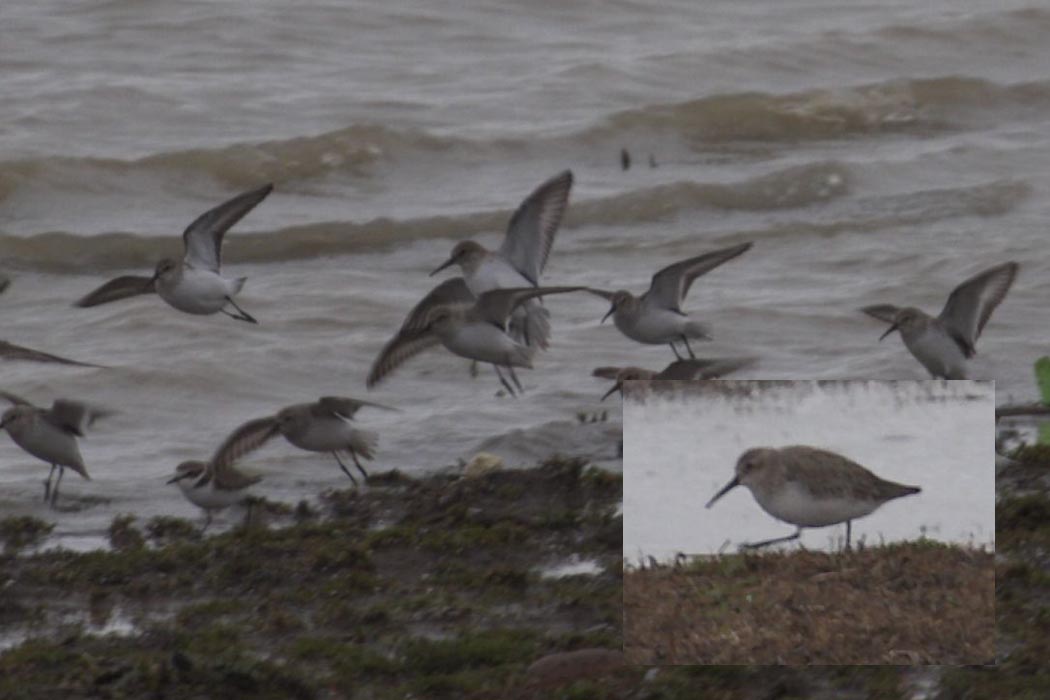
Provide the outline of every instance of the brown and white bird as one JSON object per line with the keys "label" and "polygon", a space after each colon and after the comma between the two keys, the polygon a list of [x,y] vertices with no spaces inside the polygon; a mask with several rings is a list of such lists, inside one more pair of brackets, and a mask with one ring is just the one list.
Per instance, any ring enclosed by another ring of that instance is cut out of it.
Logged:
{"label": "brown and white bird", "polygon": [[940,314],[935,318],[914,307],[901,308],[887,304],[864,307],[862,311],[873,317],[891,323],[890,328],[880,337],[880,341],[895,331],[899,331],[905,345],[934,378],[965,379],[967,360],[976,354],[975,344],[993,312],[1006,296],[1019,270],[1019,263],[1008,262],[985,270],[968,279],[953,290]]}
{"label": "brown and white bird", "polygon": [[387,410],[398,410],[384,405],[348,397],[322,397],[316,402],[292,405],[283,408],[274,415],[248,421],[235,430],[216,453],[212,461],[219,464],[230,463],[242,455],[259,448],[274,437],[281,435],[291,444],[304,451],[331,453],[343,471],[356,486],[357,480],[340,457],[340,452],[349,455],[362,476],[367,479],[368,475],[359,459],[374,460],[378,439],[377,433],[353,427],[353,419],[358,410],[365,407]]}
{"label": "brown and white bird", "polygon": [[[475,297],[495,289],[537,287],[566,208],[573,181],[573,173],[567,170],[544,182],[523,201],[510,219],[502,245],[498,250],[492,251],[473,241],[462,241],[455,245],[448,259],[430,274],[434,275],[452,265],[460,266],[467,287]],[[543,349],[548,347],[550,335],[549,314],[537,298],[525,300],[511,315],[509,329],[510,336],[522,344]]]}
{"label": "brown and white bird", "polygon": [[803,528],[823,527],[845,522],[847,526],[846,549],[850,547],[851,521],[871,513],[888,501],[920,492],[920,487],[903,485],[880,478],[867,469],[846,457],[827,450],[806,446],[791,446],[780,448],[753,448],[743,452],[736,465],[734,478],[711,498],[706,507],[710,507],[735,486],[746,486],[763,510],[779,520],[795,525],[798,530],[792,535],[744,545],[743,548],[756,548],[776,543],[798,539]]}
{"label": "brown and white bird", "polygon": [[[371,388],[411,357],[429,348],[439,344],[460,357],[492,364],[501,383],[512,396],[523,389],[512,368],[517,367],[531,368],[536,348],[516,342],[507,332],[507,322],[514,309],[526,301],[547,295],[579,291],[583,287],[552,287],[496,289],[482,293],[476,300],[461,278],[455,278],[435,288],[413,309],[397,334],[382,349],[373,364],[367,379],[367,386]],[[501,370],[507,370],[515,386],[506,379]]]}
{"label": "brown and white bird", "polygon": [[[152,277],[134,276],[123,276],[108,282],[77,301],[75,307],[90,307],[142,294],[156,293],[172,307],[189,314],[206,315],[221,312],[235,319],[253,323],[258,322],[232,300],[242,289],[247,278],[227,278],[221,275],[221,253],[224,234],[271,193],[273,186],[269,184],[237,196],[203,214],[187,227],[183,234],[185,252],[181,260],[166,258],[158,262]],[[230,312],[226,307],[232,307],[237,313]]]}
{"label": "brown and white bird", "polygon": [[250,443],[244,440],[238,429],[229,435],[217,449],[209,461],[184,461],[176,467],[175,475],[166,483],[177,484],[186,498],[205,512],[205,522],[202,533],[209,527],[214,513],[244,501],[248,496],[248,489],[261,480],[262,476],[245,474],[234,466],[236,461],[247,452]]}
{"label": "brown and white bird", "polygon": [[627,290],[611,291],[596,289],[587,290],[610,301],[612,306],[601,322],[611,315],[617,328],[627,337],[644,344],[669,344],[678,359],[683,359],[674,343],[682,342],[690,357],[695,358],[688,339],[710,340],[708,327],[682,311],[681,304],[696,278],[741,255],[752,247],[752,243],[748,242],[677,262],[660,270],[653,275],[649,290],[637,298]]}
{"label": "brown and white bird", "polygon": [[636,367],[600,367],[593,370],[592,376],[608,379],[615,379],[615,384],[601,397],[602,402],[616,391],[622,391],[624,381],[639,380],[658,380],[675,381],[716,379],[736,371],[752,366],[757,362],[756,358],[746,357],[742,358],[720,358],[702,359],[696,358],[676,360],[659,372]]}
{"label": "brown and white bird", "polygon": [[[51,468],[45,486],[44,499],[51,507],[55,507],[64,470],[68,467],[90,481],[77,440],[97,419],[111,415],[111,411],[68,399],[56,399],[49,409],[37,407],[19,396],[0,390],[0,397],[13,405],[0,416],[0,429],[6,430],[13,441],[28,453],[50,464]],[[52,488],[51,481],[56,469],[60,472]]]}

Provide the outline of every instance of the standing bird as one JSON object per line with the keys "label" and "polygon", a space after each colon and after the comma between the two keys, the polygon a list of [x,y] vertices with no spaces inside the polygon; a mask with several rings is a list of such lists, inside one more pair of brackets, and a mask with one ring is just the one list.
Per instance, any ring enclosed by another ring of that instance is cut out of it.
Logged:
{"label": "standing bird", "polygon": [[939,316],[935,318],[914,307],[901,308],[887,304],[864,307],[862,311],[875,318],[891,323],[890,328],[880,337],[880,341],[895,331],[899,331],[906,346],[934,378],[966,379],[966,360],[976,355],[975,344],[992,313],[1003,300],[1015,279],[1020,264],[1008,262],[988,269],[968,279],[953,290]]}
{"label": "standing bird", "polygon": [[[20,397],[0,390],[0,397],[13,405],[0,416],[0,429],[6,430],[14,442],[27,452],[51,465],[49,475],[45,483],[44,500],[54,509],[57,500],[60,483],[66,467],[71,468],[85,479],[90,480],[79,449],[77,438],[83,436],[83,431],[98,419],[112,414],[112,412],[75,401],[64,399],[56,399],[50,409],[39,408]],[[51,481],[56,467],[59,471],[59,475],[52,489]]]}
{"label": "standing bird", "polygon": [[691,359],[695,357],[688,341],[692,339],[710,340],[710,336],[706,325],[689,317],[681,308],[681,304],[695,279],[749,250],[753,244],[748,242],[681,261],[664,268],[653,275],[650,289],[638,298],[625,289],[613,292],[596,289],[587,290],[610,301],[612,306],[601,322],[612,315],[616,326],[624,335],[638,342],[648,344],[670,344],[676,358],[683,359],[675,345],[677,341],[682,341]]}
{"label": "standing bird", "polygon": [[497,289],[485,292],[474,301],[465,287],[450,279],[449,284],[437,287],[415,307],[397,335],[385,345],[372,365],[366,384],[370,389],[408,359],[428,348],[441,344],[452,353],[465,358],[492,364],[501,383],[512,396],[516,394],[515,389],[502,374],[501,368],[506,369],[519,392],[523,390],[514,372],[513,367],[531,368],[536,348],[518,343],[507,332],[507,320],[515,309],[528,300],[551,294],[579,291],[583,287],[550,287]]}
{"label": "standing bird", "polygon": [[344,473],[358,486],[357,480],[339,456],[340,451],[348,453],[363,477],[367,480],[368,474],[359,461],[359,456],[367,460],[374,460],[378,437],[376,433],[355,428],[350,424],[359,408],[368,407],[389,410],[395,409],[379,404],[347,397],[321,397],[317,402],[284,407],[275,415],[248,421],[233,432],[217,452],[212,462],[221,464],[231,462],[241,455],[258,448],[278,435],[282,435],[293,445],[306,451],[331,453]]}
{"label": "standing bird", "polygon": [[624,382],[634,380],[658,380],[675,381],[715,379],[753,365],[756,361],[754,357],[738,358],[688,359],[676,360],[659,372],[636,367],[600,367],[593,370],[592,376],[615,380],[615,384],[602,396],[601,402],[617,391],[622,392]]}
{"label": "standing bird", "polygon": [[796,526],[798,530],[792,535],[741,546],[750,549],[798,539],[804,527],[821,527],[847,522],[846,550],[850,548],[851,520],[869,514],[888,501],[920,492],[920,488],[900,484],[882,479],[852,460],[827,450],[805,446],[791,446],[782,448],[752,448],[742,454],[736,465],[734,478],[705,504],[707,509],[734,487],[741,485],[748,487],[763,510],[778,519]]}
{"label": "standing bird", "polygon": [[[207,315],[221,312],[235,319],[253,323],[258,322],[233,301],[244,285],[246,278],[229,279],[221,275],[221,251],[224,234],[250,211],[269,195],[273,188],[271,183],[260,188],[240,195],[206,212],[189,225],[183,234],[185,253],[181,261],[165,258],[158,262],[152,277],[124,276],[111,280],[74,303],[79,307],[89,307],[111,302],[137,295],[156,292],[167,303],[180,311],[198,315]],[[237,313],[228,310],[226,306],[232,306]]]}
{"label": "standing bird", "polygon": [[[490,251],[474,241],[463,241],[455,245],[449,258],[431,273],[431,277],[454,264],[460,266],[467,287],[475,297],[495,289],[508,288],[537,287],[566,208],[573,181],[573,173],[567,170],[543,183],[523,201],[511,218],[501,247],[496,251]],[[549,314],[537,299],[528,299],[511,316],[510,333],[515,340],[526,345],[543,349],[548,347],[550,332]]]}
{"label": "standing bird", "polygon": [[193,504],[204,510],[206,518],[202,533],[211,525],[213,513],[243,501],[247,496],[247,489],[262,479],[260,475],[248,475],[236,469],[233,464],[246,452],[244,437],[235,430],[220,446],[208,462],[194,461],[185,461],[177,466],[175,476],[166,483],[177,484],[185,497]]}

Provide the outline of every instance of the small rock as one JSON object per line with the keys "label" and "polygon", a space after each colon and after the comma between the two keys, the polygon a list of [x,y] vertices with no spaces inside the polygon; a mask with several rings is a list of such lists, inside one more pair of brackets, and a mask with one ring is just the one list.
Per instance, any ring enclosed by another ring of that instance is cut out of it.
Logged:
{"label": "small rock", "polygon": [[504,466],[503,460],[499,457],[491,453],[481,452],[474,456],[464,468],[462,473],[463,477],[472,479],[482,477],[494,472],[502,470]]}

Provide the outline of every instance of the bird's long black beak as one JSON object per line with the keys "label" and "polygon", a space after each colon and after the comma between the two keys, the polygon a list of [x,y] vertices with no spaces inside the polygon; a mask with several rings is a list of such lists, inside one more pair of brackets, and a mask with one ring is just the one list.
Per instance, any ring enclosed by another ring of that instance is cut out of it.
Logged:
{"label": "bird's long black beak", "polygon": [[705,507],[710,508],[716,501],[733,488],[740,485],[739,477],[734,476],[732,480],[709,500]]}
{"label": "bird's long black beak", "polygon": [[185,474],[177,475],[166,482],[168,484],[173,484],[192,475],[187,473]]}
{"label": "bird's long black beak", "polygon": [[614,393],[622,389],[622,382],[617,381],[610,390],[603,395],[600,401],[604,401],[606,399]]}
{"label": "bird's long black beak", "polygon": [[604,323],[617,309],[615,302],[610,308],[610,310],[602,317],[601,323]]}
{"label": "bird's long black beak", "polygon": [[894,323],[881,337],[880,335],[879,342],[895,331],[899,330],[898,324]]}
{"label": "bird's long black beak", "polygon": [[433,276],[452,265],[456,263],[453,258],[450,258],[447,260],[431,272],[429,276]]}

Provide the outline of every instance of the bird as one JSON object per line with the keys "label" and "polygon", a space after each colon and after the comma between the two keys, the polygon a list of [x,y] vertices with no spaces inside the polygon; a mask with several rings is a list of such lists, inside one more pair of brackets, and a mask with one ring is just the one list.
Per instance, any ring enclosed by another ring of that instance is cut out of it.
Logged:
{"label": "bird", "polygon": [[[507,288],[537,287],[566,208],[573,181],[573,172],[566,170],[542,183],[523,201],[510,219],[503,242],[498,250],[490,251],[475,241],[467,240],[456,244],[447,260],[431,272],[431,277],[454,264],[460,267],[467,286],[475,298],[492,289]],[[543,349],[548,348],[550,335],[549,314],[538,299],[528,299],[511,315],[510,334],[518,342]]]}
{"label": "bird", "polygon": [[[536,347],[521,344],[507,334],[507,321],[514,309],[527,300],[547,295],[583,290],[583,287],[536,287],[497,289],[482,293],[475,301],[466,295],[466,285],[453,282],[440,285],[429,293],[412,311],[400,330],[382,349],[373,364],[366,381],[366,386],[371,389],[406,360],[428,348],[441,344],[452,353],[465,358],[492,364],[503,387],[513,396],[523,390],[514,372],[513,367],[531,368]],[[503,375],[500,368],[507,369],[514,386]]]}
{"label": "bird", "polygon": [[[91,307],[141,294],[156,293],[171,306],[183,312],[198,315],[207,315],[220,312],[232,318],[254,324],[258,322],[232,300],[242,289],[247,278],[230,279],[221,275],[221,251],[224,234],[271,193],[273,184],[267,185],[234,197],[201,215],[186,228],[183,234],[185,253],[181,262],[167,257],[157,262],[152,277],[134,276],[122,276],[110,281],[86,295],[74,304],[78,307]],[[233,307],[237,313],[229,311],[228,306]]]}
{"label": "bird", "polygon": [[975,344],[991,315],[1007,294],[1019,271],[1019,263],[1007,262],[987,269],[966,280],[952,291],[941,313],[934,318],[916,307],[901,308],[887,304],[868,306],[861,309],[864,313],[891,324],[888,330],[880,337],[880,341],[895,331],[899,331],[906,347],[934,378],[963,379],[967,378],[966,361],[976,355]]}
{"label": "bird", "polygon": [[706,340],[711,339],[707,326],[693,319],[681,310],[681,304],[695,279],[750,249],[753,243],[747,242],[677,262],[662,269],[653,275],[650,289],[637,298],[627,290],[611,291],[589,288],[590,292],[611,301],[611,308],[602,319],[603,323],[611,315],[617,328],[629,338],[644,344],[670,344],[677,359],[683,359],[674,343],[682,341],[691,359],[696,357],[689,344],[689,338]]}
{"label": "bird", "polygon": [[[111,411],[69,399],[56,399],[49,409],[39,408],[19,396],[0,390],[0,397],[12,404],[0,417],[0,429],[6,430],[13,441],[28,453],[50,464],[51,468],[45,486],[44,499],[53,509],[56,505],[60,483],[66,467],[78,473],[86,480],[90,479],[76,440],[98,419],[112,415]],[[51,481],[57,468],[60,473],[52,488]]]}
{"label": "bird", "polygon": [[851,521],[869,514],[888,501],[905,496],[920,493],[920,488],[884,480],[850,459],[830,451],[814,447],[797,445],[779,448],[760,447],[748,449],[737,460],[734,478],[711,498],[706,507],[711,508],[713,504],[734,487],[742,485],[747,487],[763,510],[779,520],[795,525],[797,529],[793,535],[742,545],[746,550],[798,539],[803,528],[822,527],[847,522],[846,550],[850,547]]}
{"label": "bird", "polygon": [[180,463],[176,468],[175,475],[166,483],[177,484],[185,497],[205,512],[205,523],[201,531],[205,532],[211,523],[214,512],[244,501],[247,496],[247,490],[263,478],[258,475],[248,475],[237,469],[233,464],[245,453],[243,436],[235,430],[223,442],[208,462],[192,460]]}
{"label": "bird", "polygon": [[359,482],[339,456],[340,451],[347,453],[365,480],[369,476],[359,459],[374,460],[378,437],[376,433],[353,427],[352,420],[359,409],[365,407],[392,411],[396,409],[380,404],[349,397],[326,396],[315,402],[293,405],[282,408],[274,415],[251,420],[238,427],[226,440],[211,462],[219,464],[231,463],[233,459],[258,448],[278,435],[283,435],[288,442],[301,449],[313,452],[326,452],[332,454],[341,469],[356,486]]}
{"label": "bird", "polygon": [[636,367],[601,367],[594,369],[592,376],[615,380],[615,384],[602,396],[601,402],[617,391],[622,391],[623,382],[634,380],[662,380],[673,381],[714,379],[750,366],[756,362],[754,357],[736,358],[688,359],[676,360],[659,372]]}
{"label": "bird", "polygon": [[29,361],[45,363],[53,363],[74,366],[101,368],[100,365],[73,360],[44,352],[28,348],[4,341],[0,341],[0,359],[12,361]]}

